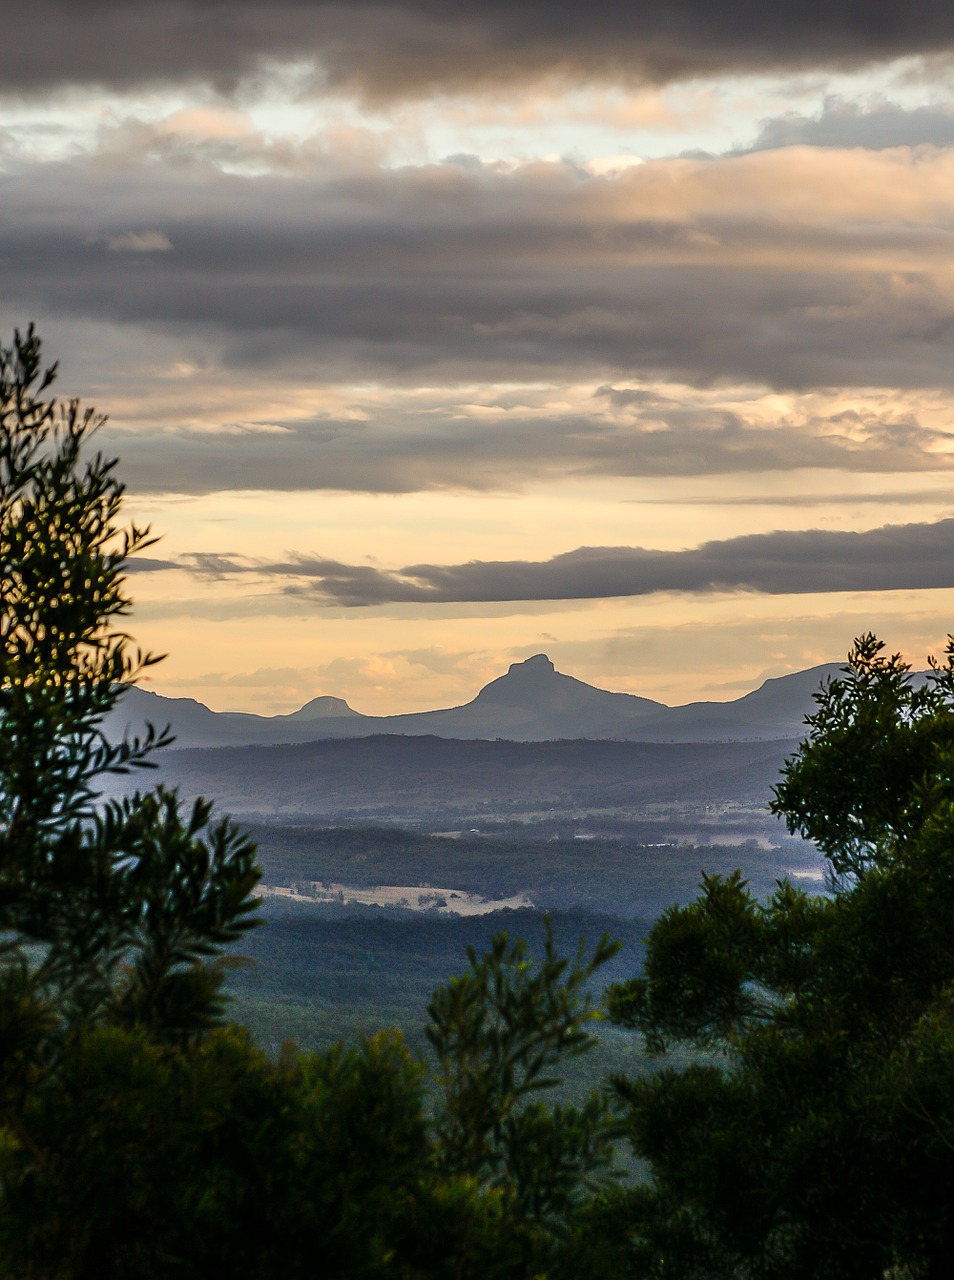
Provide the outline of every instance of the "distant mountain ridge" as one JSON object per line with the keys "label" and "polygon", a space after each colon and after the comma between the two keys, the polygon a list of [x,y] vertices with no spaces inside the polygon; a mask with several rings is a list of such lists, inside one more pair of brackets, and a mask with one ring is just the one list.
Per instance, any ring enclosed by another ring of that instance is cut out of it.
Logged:
{"label": "distant mountain ridge", "polygon": [[[739,821],[765,829],[765,805],[794,742],[668,743],[570,739],[544,742],[442,738],[435,735],[375,735],[291,744],[175,750],[159,753],[157,780],[180,790],[184,796],[211,795],[226,812],[329,825],[355,822],[394,825],[438,824],[435,829],[482,827],[486,821],[591,814],[703,824],[709,833],[730,831]],[[110,785],[111,794],[128,794],[141,780],[130,774]]]}
{"label": "distant mountain ridge", "polygon": [[291,714],[268,717],[250,713],[216,712],[192,698],[170,698],[136,687],[129,688],[105,723],[106,735],[116,740],[125,733],[142,733],[147,721],[159,727],[171,725],[177,748],[292,744],[331,738],[367,737],[380,734],[532,742],[566,739],[612,740],[642,742],[768,741],[801,737],[805,716],[813,710],[813,694],[842,667],[833,662],[766,681],[758,688],[731,702],[697,702],[675,707],[635,695],[602,690],[558,671],[544,653],[511,665],[507,673],[484,686],[470,702],[453,708],[389,716],[368,716],[354,710],[341,698],[319,695]]}

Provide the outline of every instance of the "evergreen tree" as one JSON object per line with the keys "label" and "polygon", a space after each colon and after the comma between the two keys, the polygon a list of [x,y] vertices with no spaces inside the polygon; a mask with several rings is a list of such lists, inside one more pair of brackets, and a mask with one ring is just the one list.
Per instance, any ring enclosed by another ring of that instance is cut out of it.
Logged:
{"label": "evergreen tree", "polygon": [[666,1070],[643,1082],[617,1081],[636,1152],[652,1164],[653,1181],[632,1197],[632,1259],[645,1276],[811,1280],[954,1275],[954,1214],[948,1193],[954,1177],[954,747],[954,640],[924,686],[897,656],[883,657],[881,643],[868,634],[857,641],[843,676],[822,691],[805,740],[786,768],[772,807],[795,829],[816,842],[829,859],[829,894],[812,896],[784,881],[768,902],[755,901],[740,876],[706,878],[697,901],[665,912],[650,934],[644,975],[609,989],[610,1011],[618,1022],[641,1029],[655,1051],[679,1041],[709,1053],[684,1071]]}
{"label": "evergreen tree", "polygon": [[85,448],[103,419],[74,400],[63,406],[47,393],[57,368],[42,369],[39,340],[31,327],[0,354],[0,817],[0,983],[20,1015],[4,1028],[23,1054],[56,1055],[56,1045],[78,1030],[105,1022],[146,1025],[157,1038],[183,1039],[222,1020],[221,975],[216,953],[254,924],[258,872],[253,845],[228,821],[210,825],[210,806],[201,800],[185,811],[174,794],[159,789],[101,807],[96,797],[104,775],[148,765],[150,753],[169,738],[151,729],[145,739],[112,744],[103,737],[99,722],[135,678],[157,659],[136,651],[120,624],[131,607],[122,576],[128,557],[150,544],[149,530],[118,522],[124,488],[114,476],[115,462]]}

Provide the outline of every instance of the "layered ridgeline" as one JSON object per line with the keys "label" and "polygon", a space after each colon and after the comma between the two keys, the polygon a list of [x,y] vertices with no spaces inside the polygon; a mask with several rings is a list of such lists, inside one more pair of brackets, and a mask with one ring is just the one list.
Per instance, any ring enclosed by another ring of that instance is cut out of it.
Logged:
{"label": "layered ridgeline", "polygon": [[764,682],[758,689],[730,702],[697,702],[675,707],[634,695],[603,690],[556,671],[549,657],[540,654],[511,665],[507,673],[485,686],[471,702],[453,708],[390,716],[367,716],[352,709],[342,698],[318,696],[294,713],[269,717],[245,713],[215,712],[194,699],[173,699],[139,688],[130,688],[106,722],[106,734],[112,738],[141,731],[146,722],[159,726],[170,725],[179,748],[303,743],[323,739],[368,737],[381,734],[466,739],[505,739],[518,742],[540,742],[565,739],[613,740],[635,742],[713,742],[768,741],[801,737],[805,717],[814,707],[813,697],[826,679],[838,673],[840,664],[826,664]]}

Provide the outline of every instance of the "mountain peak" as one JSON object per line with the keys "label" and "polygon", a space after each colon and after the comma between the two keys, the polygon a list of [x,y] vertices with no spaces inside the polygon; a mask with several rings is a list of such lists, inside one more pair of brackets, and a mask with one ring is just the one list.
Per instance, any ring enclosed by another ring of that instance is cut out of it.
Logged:
{"label": "mountain peak", "polygon": [[290,720],[307,720],[357,715],[344,699],[327,695],[321,695],[312,699],[299,709],[283,718]]}
{"label": "mountain peak", "polygon": [[541,653],[532,656],[521,662],[512,663],[507,671],[508,676],[527,674],[528,675],[542,675],[556,672],[554,665],[547,655]]}

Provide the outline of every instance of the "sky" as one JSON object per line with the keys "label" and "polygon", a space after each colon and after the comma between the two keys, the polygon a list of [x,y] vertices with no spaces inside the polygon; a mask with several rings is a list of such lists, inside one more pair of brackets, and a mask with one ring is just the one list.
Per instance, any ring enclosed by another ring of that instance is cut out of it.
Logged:
{"label": "sky", "polygon": [[37,0],[5,14],[0,63],[0,342],[32,320],[61,369],[57,387],[110,415],[98,443],[119,458],[129,514],[162,536],[130,573],[135,638],[166,657],[148,685],[219,708],[277,714],[329,693],[372,715],[460,704],[512,663],[539,652],[587,683],[673,702],[738,697],[767,678],[844,657],[854,636],[871,629],[920,666],[954,627],[954,7],[940,0],[673,0],[483,0],[325,3],[318,0]]}

